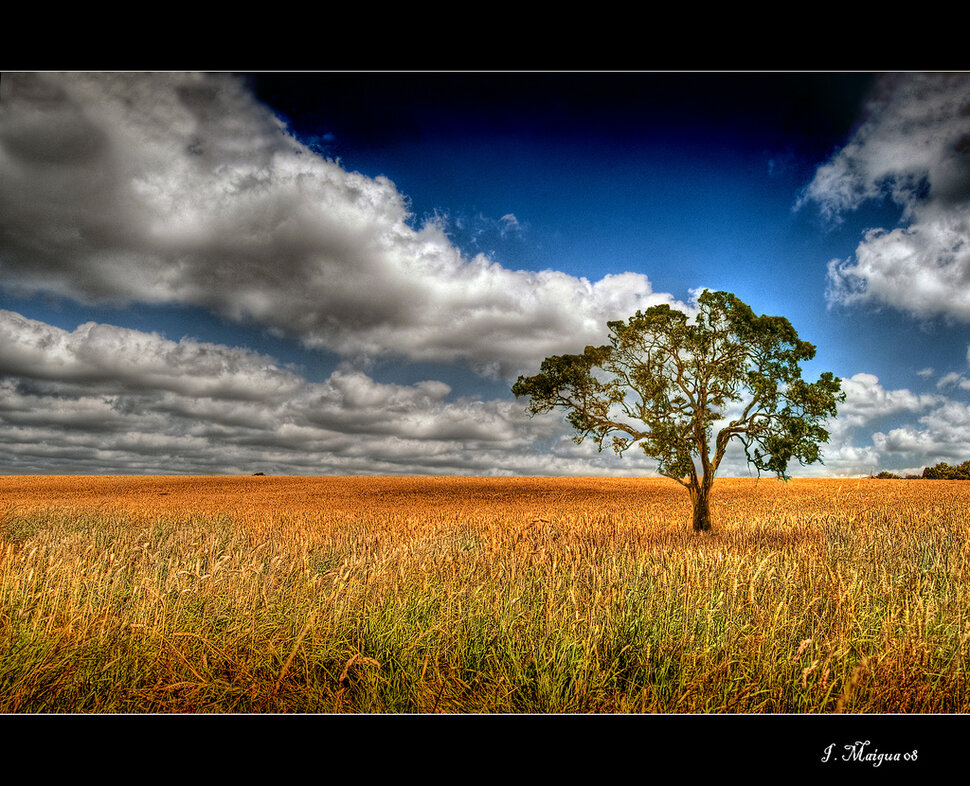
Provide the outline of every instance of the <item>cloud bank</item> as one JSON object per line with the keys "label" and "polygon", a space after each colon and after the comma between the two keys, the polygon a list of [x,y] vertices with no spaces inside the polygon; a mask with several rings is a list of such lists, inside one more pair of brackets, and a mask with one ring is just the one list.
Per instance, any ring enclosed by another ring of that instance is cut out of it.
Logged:
{"label": "cloud bank", "polygon": [[89,322],[70,332],[8,311],[0,311],[0,471],[43,471],[243,473],[254,471],[300,474],[371,473],[511,474],[523,470],[540,470],[556,458],[520,456],[536,439],[556,438],[557,425],[528,419],[522,407],[509,400],[449,399],[451,389],[434,379],[410,385],[380,384],[356,369],[337,369],[325,382],[310,383],[296,371],[250,350],[184,339],[175,342],[155,334]]}
{"label": "cloud bank", "polygon": [[[448,385],[432,379],[408,385],[379,383],[361,370],[341,366],[322,382],[309,382],[298,370],[258,352],[184,338],[176,342],[155,334],[90,321],[70,331],[0,309],[0,472],[43,472],[241,474],[260,471],[278,474],[655,475],[655,463],[633,450],[618,459],[610,452],[598,453],[592,444],[575,445],[559,413],[529,419],[520,401],[454,396]],[[866,474],[874,469],[924,466],[970,453],[970,407],[940,394],[919,395],[906,390],[886,390],[872,374],[857,374],[842,382],[848,398],[838,419],[831,424],[832,442],[824,448],[825,466],[790,467],[796,476]],[[723,476],[752,476],[737,445],[733,446],[722,467]],[[885,418],[900,413],[919,416],[918,423],[883,432],[873,427]]]}
{"label": "cloud bank", "polygon": [[[536,272],[508,269],[481,254],[467,259],[434,219],[416,228],[405,198],[389,179],[350,172],[299,143],[267,108],[257,103],[239,80],[229,75],[5,74],[0,105],[0,275],[8,291],[22,295],[47,293],[88,303],[179,304],[202,307],[231,320],[261,325],[280,335],[357,360],[392,357],[435,362],[463,362],[482,372],[510,376],[552,353],[603,339],[606,321],[658,303],[676,303],[671,295],[654,292],[646,276],[630,272],[593,282],[551,270]],[[519,222],[510,213],[498,221],[504,231],[519,231]]]}
{"label": "cloud bank", "polygon": [[922,318],[941,316],[970,323],[970,102],[970,73],[885,75],[869,105],[867,115],[848,144],[817,171],[798,204],[816,203],[824,217],[835,222],[865,203],[891,199],[901,210],[900,226],[894,227],[867,230],[853,258],[829,262],[827,296],[830,304],[850,305],[864,303],[886,305]]}

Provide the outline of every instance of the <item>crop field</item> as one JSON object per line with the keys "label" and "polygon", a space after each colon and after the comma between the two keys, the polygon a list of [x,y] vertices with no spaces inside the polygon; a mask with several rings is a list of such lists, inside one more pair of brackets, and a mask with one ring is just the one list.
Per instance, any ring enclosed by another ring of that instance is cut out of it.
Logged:
{"label": "crop field", "polygon": [[693,534],[687,493],[669,480],[581,478],[396,478],[0,476],[0,711],[8,713],[961,713],[970,711],[970,597],[965,574],[970,556],[970,481],[718,479],[713,488],[711,533]]}

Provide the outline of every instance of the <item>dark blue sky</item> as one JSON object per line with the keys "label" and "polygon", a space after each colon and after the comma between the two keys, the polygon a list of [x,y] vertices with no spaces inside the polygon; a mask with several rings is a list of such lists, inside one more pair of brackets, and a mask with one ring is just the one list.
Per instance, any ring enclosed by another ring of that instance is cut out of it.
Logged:
{"label": "dark blue sky", "polygon": [[509,381],[550,352],[579,350],[601,324],[656,301],[687,304],[701,287],[733,291],[760,313],[784,314],[819,351],[805,376],[831,370],[845,379],[850,397],[820,473],[859,474],[882,468],[906,469],[970,454],[968,216],[970,86],[964,75],[679,73],[264,73],[173,75],[132,74],[4,75],[0,88],[0,209],[0,308],[6,316],[7,351],[0,361],[0,430],[8,441],[7,472],[76,469],[119,471],[244,471],[257,459],[280,472],[456,472],[525,474],[650,471],[645,459],[603,457],[570,447],[561,426],[518,420],[523,406],[509,395]]}

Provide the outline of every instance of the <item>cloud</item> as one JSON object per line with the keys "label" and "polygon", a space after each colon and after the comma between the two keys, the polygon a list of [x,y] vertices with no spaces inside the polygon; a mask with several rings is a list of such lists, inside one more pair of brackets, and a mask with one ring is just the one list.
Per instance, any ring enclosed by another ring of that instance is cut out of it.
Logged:
{"label": "cloud", "polygon": [[177,342],[152,334],[89,322],[70,332],[9,312],[0,312],[0,469],[52,468],[64,465],[91,471],[210,472],[246,471],[253,467],[293,472],[428,470],[439,465],[487,474],[489,461],[541,433],[511,401],[448,400],[451,390],[441,382],[427,381],[409,385],[380,384],[358,371],[338,369],[324,382],[312,383],[268,357],[248,350],[184,339]]}
{"label": "cloud", "polygon": [[865,203],[889,198],[901,208],[901,224],[891,229],[880,228],[867,231],[852,258],[829,262],[827,299],[833,304],[877,303],[886,305],[923,317],[942,315],[961,321],[970,321],[970,148],[970,74],[893,74],[883,77],[867,109],[867,115],[848,144],[818,169],[796,206],[815,203],[826,218],[838,222],[846,212],[855,210]]}
{"label": "cloud", "polygon": [[180,395],[226,399],[282,401],[296,392],[304,382],[296,374],[249,350],[212,345],[185,338],[175,343],[160,336],[109,325],[88,322],[69,332],[10,311],[0,310],[0,375],[130,390],[144,389],[169,391]]}
{"label": "cloud", "polygon": [[872,441],[877,450],[888,459],[891,454],[900,454],[911,458],[915,457],[921,466],[932,465],[940,461],[961,462],[970,457],[970,406],[960,402],[945,400],[918,420],[919,425],[906,425],[891,430],[886,433],[878,432],[873,434]]}
{"label": "cloud", "polygon": [[965,390],[970,390],[970,381],[964,375],[957,372],[949,372],[941,377],[937,382],[937,387],[941,389],[949,387],[958,387]]}
{"label": "cloud", "polygon": [[942,400],[939,396],[913,393],[907,389],[887,390],[875,375],[866,373],[858,373],[842,380],[842,389],[846,396],[845,402],[839,406],[837,419],[833,428],[853,428],[861,426],[879,418],[909,412],[919,412],[939,404]]}
{"label": "cloud", "polygon": [[[441,221],[432,219],[416,227],[406,199],[389,179],[349,172],[296,141],[268,109],[258,103],[233,76],[218,74],[5,74],[0,112],[0,274],[7,290],[20,295],[47,293],[89,303],[181,304],[202,307],[231,320],[260,324],[306,345],[361,359],[393,356],[421,361],[464,362],[482,372],[510,376],[551,354],[604,339],[606,321],[661,302],[677,305],[671,295],[654,292],[646,275],[628,273],[594,282],[555,271],[509,270],[482,254],[467,259],[449,239]],[[496,223],[502,233],[521,231],[519,220],[509,213]]]}
{"label": "cloud", "polygon": [[522,226],[514,214],[509,213],[502,216],[499,220],[499,232],[502,237],[512,233],[521,233],[523,230]]}
{"label": "cloud", "polygon": [[876,229],[867,231],[852,260],[831,260],[828,265],[827,300],[834,304],[879,303],[925,318],[942,315],[964,322],[970,322],[970,218],[966,215],[946,215],[934,220],[924,220],[912,226],[890,230]]}
{"label": "cloud", "polygon": [[[941,461],[966,460],[970,455],[970,406],[939,394],[916,394],[906,389],[889,390],[883,386],[874,374],[860,373],[841,381],[847,400],[839,408],[839,417],[830,423],[831,447],[825,451],[827,469],[838,474],[857,475],[887,469],[903,472],[918,472],[920,467],[931,465]],[[937,388],[964,387],[964,378],[958,374],[947,374],[938,383]],[[865,433],[867,427],[871,428],[878,423],[886,429]],[[900,424],[890,428],[885,428],[885,419]],[[919,415],[913,422],[907,422],[913,415]]]}
{"label": "cloud", "polygon": [[184,338],[177,342],[158,335],[90,321],[69,331],[8,311],[0,311],[0,472],[241,473],[268,471],[278,474],[563,474],[598,474],[616,469],[594,454],[567,455],[557,445],[566,430],[560,417],[529,419],[522,404],[508,399],[486,400],[476,397],[455,397],[447,384],[432,379],[407,385],[379,383],[358,369],[339,367],[323,382],[311,382],[271,357],[248,350]]}
{"label": "cloud", "polygon": [[867,115],[848,144],[819,169],[803,195],[802,202],[815,201],[829,219],[838,220],[843,212],[856,209],[867,201],[888,196],[908,211],[914,211],[924,197],[935,205],[963,205],[970,197],[970,75],[960,74],[909,74],[887,75],[882,78],[867,108]]}
{"label": "cloud", "polygon": [[[789,473],[796,477],[851,477],[865,475],[884,469],[898,469],[901,458],[914,467],[937,462],[939,457],[963,450],[970,456],[970,432],[948,432],[944,426],[945,418],[950,411],[962,411],[961,406],[938,394],[917,394],[907,389],[887,389],[875,374],[858,373],[841,380],[846,399],[838,408],[838,417],[824,424],[830,435],[829,442],[822,445],[823,463],[803,467],[795,463],[789,466]],[[752,476],[757,473],[748,466],[739,444],[731,443],[719,473],[723,476]],[[887,433],[872,430],[878,425],[884,425],[887,420],[906,424]],[[917,415],[923,428],[905,422]],[[727,420],[734,416],[734,412],[727,412]]]}
{"label": "cloud", "polygon": [[883,470],[918,474],[921,467],[970,456],[970,407],[940,394],[917,394],[907,389],[887,389],[874,374],[858,373],[841,381],[847,399],[839,408],[838,417],[827,424],[831,441],[823,446],[824,464],[797,469],[798,476],[810,477],[866,475]]}
{"label": "cloud", "polygon": [[[449,385],[433,379],[405,385],[380,383],[358,369],[340,366],[324,381],[313,382],[269,356],[248,350],[183,338],[177,342],[155,334],[90,321],[69,331],[8,311],[0,311],[0,472],[184,473],[365,474],[574,475],[654,476],[655,462],[633,449],[619,459],[609,450],[599,454],[591,443],[575,445],[560,412],[529,419],[521,401],[455,396]],[[907,390],[887,390],[873,374],[857,374],[842,381],[848,399],[831,425],[832,441],[823,447],[825,466],[790,467],[795,476],[868,474],[874,469],[923,466],[970,456],[970,407],[940,395],[917,395]],[[718,473],[724,476],[753,476],[735,442]],[[884,417],[919,415],[919,421],[871,434],[860,433]]]}

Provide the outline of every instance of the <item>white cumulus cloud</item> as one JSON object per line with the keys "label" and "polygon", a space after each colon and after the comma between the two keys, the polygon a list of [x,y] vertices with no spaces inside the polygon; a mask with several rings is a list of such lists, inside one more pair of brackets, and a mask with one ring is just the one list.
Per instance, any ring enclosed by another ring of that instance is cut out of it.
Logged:
{"label": "white cumulus cloud", "polygon": [[594,455],[573,458],[554,468],[556,448],[548,455],[533,448],[561,439],[565,428],[560,418],[528,418],[523,405],[507,398],[496,400],[456,396],[445,382],[427,380],[405,385],[378,382],[358,369],[339,367],[323,382],[309,382],[298,371],[254,351],[184,338],[177,342],[158,335],[90,321],[70,331],[8,311],[0,311],[0,471],[224,474],[268,471],[278,474],[563,474],[594,474],[614,470]]}
{"label": "white cumulus cloud", "polygon": [[832,304],[880,303],[924,318],[941,315],[965,322],[970,321],[970,74],[891,74],[883,77],[868,107],[867,116],[846,146],[819,168],[798,204],[815,203],[824,215],[835,221],[869,201],[890,198],[901,208],[900,226],[868,230],[852,258],[832,260],[828,268],[828,299]]}
{"label": "white cumulus cloud", "polygon": [[[274,115],[247,92],[241,80],[220,74],[53,74],[5,74],[0,91],[0,274],[7,291],[24,295],[47,293],[86,302],[181,304],[205,308],[228,319],[259,324],[311,347],[334,351],[348,358],[395,356],[418,361],[464,362],[483,372],[512,375],[548,355],[604,339],[606,321],[674,298],[654,290],[644,274],[628,274],[592,281],[558,272],[511,270],[483,255],[466,258],[449,239],[439,220],[414,227],[406,199],[389,179],[350,172],[297,142]],[[500,221],[503,231],[519,230],[518,218],[509,213]]]}

